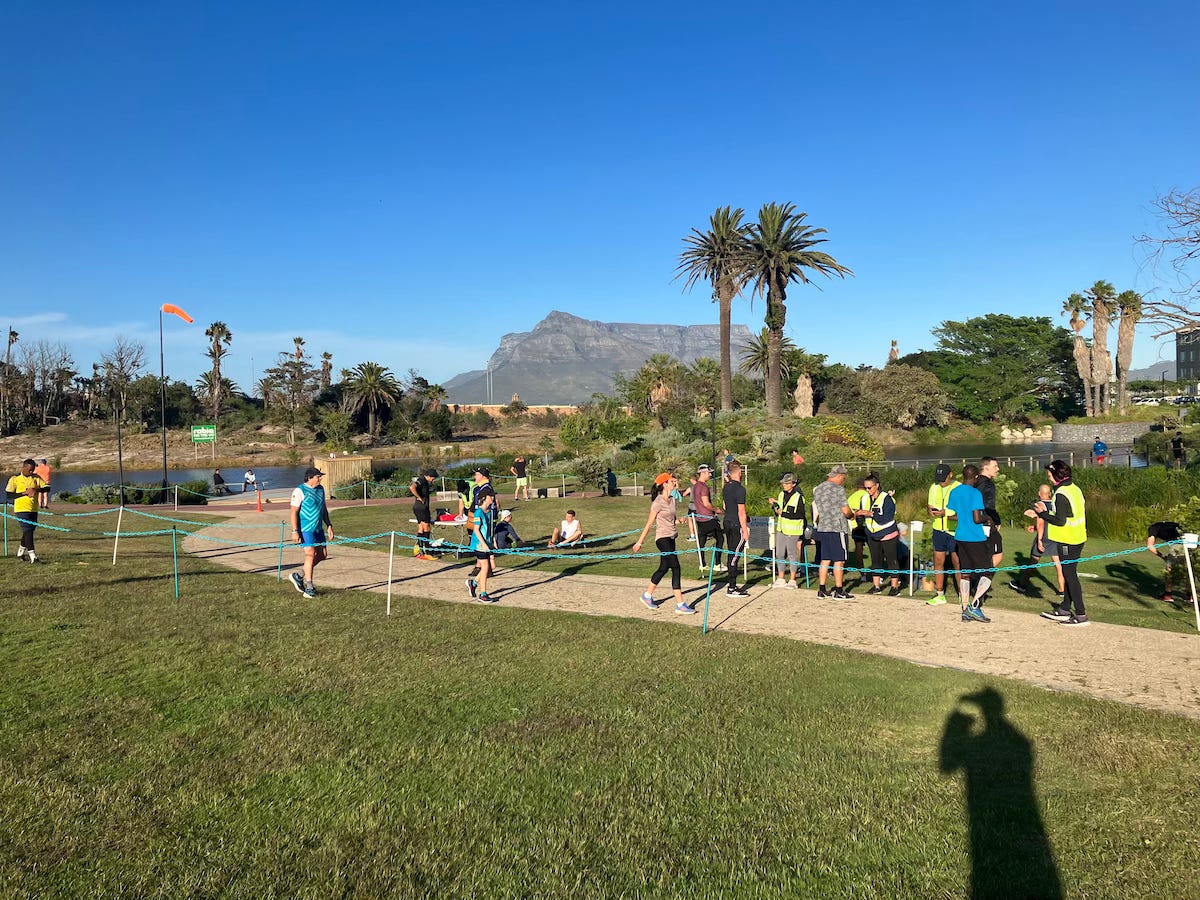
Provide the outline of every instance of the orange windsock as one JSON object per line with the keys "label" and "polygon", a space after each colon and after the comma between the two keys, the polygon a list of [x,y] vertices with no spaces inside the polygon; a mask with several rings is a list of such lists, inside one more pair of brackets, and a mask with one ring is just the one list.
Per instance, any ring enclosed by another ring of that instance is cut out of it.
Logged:
{"label": "orange windsock", "polygon": [[193,318],[189,315],[181,308],[173,304],[163,304],[161,310],[163,313],[174,314],[189,324],[193,322]]}

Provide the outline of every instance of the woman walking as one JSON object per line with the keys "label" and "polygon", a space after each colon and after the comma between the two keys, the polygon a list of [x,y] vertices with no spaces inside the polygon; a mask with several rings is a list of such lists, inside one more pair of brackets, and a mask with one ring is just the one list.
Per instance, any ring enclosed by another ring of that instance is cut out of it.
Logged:
{"label": "woman walking", "polygon": [[647,522],[638,540],[633,547],[633,553],[639,553],[651,526],[655,526],[655,543],[660,555],[659,564],[640,600],[651,609],[657,609],[660,603],[654,600],[654,592],[662,578],[670,571],[671,583],[677,603],[675,611],[683,615],[694,614],[697,610],[683,601],[681,585],[681,567],[676,550],[677,525],[683,521],[677,517],[676,503],[672,495],[678,488],[678,481],[674,475],[664,472],[657,476],[651,492],[652,501]]}

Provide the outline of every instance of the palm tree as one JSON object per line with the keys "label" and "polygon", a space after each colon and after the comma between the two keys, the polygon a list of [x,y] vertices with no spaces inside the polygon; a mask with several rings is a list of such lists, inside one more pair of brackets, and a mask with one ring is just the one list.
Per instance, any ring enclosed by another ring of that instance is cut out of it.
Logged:
{"label": "palm tree", "polygon": [[400,397],[402,391],[399,382],[389,369],[377,363],[365,362],[356,366],[349,374],[346,392],[352,411],[356,413],[365,407],[368,413],[368,430],[371,435],[376,434],[376,416],[379,409],[392,407]]}
{"label": "palm tree", "polygon": [[746,282],[748,226],[741,223],[744,212],[741,208],[734,210],[726,206],[717,209],[710,217],[710,228],[706,233],[695,229],[682,239],[687,247],[681,254],[676,278],[686,276],[684,289],[689,290],[701,279],[709,281],[713,287],[712,298],[719,304],[720,336],[720,366],[721,410],[732,411],[731,322],[731,304]]}
{"label": "palm tree", "polygon": [[813,228],[804,224],[808,213],[796,212],[794,204],[767,203],[760,209],[757,222],[749,227],[748,248],[749,254],[748,277],[754,284],[754,294],[766,297],[766,323],[768,334],[765,391],[768,416],[782,415],[782,375],[780,366],[786,319],[786,289],[791,282],[809,283],[808,271],[819,272],[827,277],[853,275],[852,270],[838,263],[830,254],[811,249],[826,240],[816,236],[825,233],[825,229]]}
{"label": "palm tree", "polygon": [[321,356],[321,363],[319,381],[319,391],[324,392],[328,390],[331,384],[332,372],[332,354],[328,352],[323,352]]}
{"label": "palm tree", "polygon": [[228,378],[222,377],[219,384],[213,381],[213,372],[204,372],[197,378],[194,389],[197,396],[201,401],[211,404],[213,403],[213,397],[217,395],[227,397],[238,389],[237,385]]}
{"label": "palm tree", "polygon": [[439,384],[430,384],[425,393],[430,405],[429,412],[435,412],[440,409],[447,396],[447,390]]}
{"label": "palm tree", "polygon": [[1117,358],[1116,362],[1118,385],[1118,412],[1123,415],[1128,411],[1128,372],[1131,361],[1136,326],[1142,315],[1143,309],[1143,298],[1136,291],[1126,290],[1117,296],[1116,303],[1120,313],[1118,328]]}
{"label": "palm tree", "polygon": [[1092,381],[1090,351],[1082,334],[1090,308],[1086,298],[1078,292],[1071,294],[1064,303],[1062,309],[1062,315],[1070,315],[1070,326],[1074,334],[1073,356],[1084,388],[1085,414],[1091,418],[1095,413],[1092,401],[1091,385]]}
{"label": "palm tree", "polygon": [[207,385],[214,390],[208,395],[212,417],[215,422],[219,415],[221,404],[224,396],[229,396],[223,393],[224,380],[221,371],[221,364],[231,342],[233,335],[225,323],[218,321],[213,323],[206,329],[205,334],[211,342],[207,355],[212,362],[212,368],[207,377]]}
{"label": "palm tree", "polygon": [[1097,416],[1106,414],[1109,410],[1110,400],[1109,376],[1113,368],[1107,347],[1108,333],[1116,300],[1116,291],[1111,283],[1099,280],[1086,293],[1086,298],[1091,301],[1093,333],[1091,356],[1092,390],[1094,394],[1093,407]]}
{"label": "palm tree", "polygon": [[[769,348],[770,340],[768,328],[764,327],[757,336],[752,336],[748,342],[742,345],[740,356],[743,369],[761,378],[766,376],[769,366]],[[780,370],[782,377],[786,380],[790,374],[790,357],[796,348],[791,339],[784,336],[781,343]]]}

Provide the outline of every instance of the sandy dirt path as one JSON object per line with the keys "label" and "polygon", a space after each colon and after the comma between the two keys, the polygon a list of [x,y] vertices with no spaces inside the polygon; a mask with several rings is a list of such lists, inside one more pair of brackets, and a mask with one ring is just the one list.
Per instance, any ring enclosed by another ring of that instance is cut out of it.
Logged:
{"label": "sandy dirt path", "polygon": [[[817,600],[814,591],[756,588],[746,599],[727,598],[722,590],[713,592],[709,613],[709,629],[769,635],[862,651],[921,664],[1012,678],[1050,689],[1077,693],[1200,719],[1200,636],[1095,623],[1086,628],[1065,628],[1031,613],[995,610],[990,624],[962,623],[957,604],[929,608],[918,598],[857,597],[854,601]],[[506,606],[638,618],[699,629],[702,616],[675,615],[671,601],[652,612],[638,600],[653,565],[649,560],[631,562],[631,570],[645,573],[631,578],[540,571],[536,569],[506,568],[489,583],[490,592]],[[225,541],[254,542],[279,541],[279,513],[231,512],[227,524],[264,523],[261,529],[231,529],[214,525],[184,539],[183,550],[234,569],[276,576],[279,549],[234,547]],[[438,562],[420,561],[396,551],[391,594],[470,603],[463,583],[470,564],[447,557]],[[388,555],[347,545],[334,547],[330,558],[317,568],[316,586],[376,592],[381,616],[385,607]],[[286,576],[301,565],[301,550],[288,546],[283,553],[284,582],[279,590],[292,591]],[[686,599],[703,601],[705,584],[684,578]],[[393,604],[392,615],[403,614],[403,605]],[[669,592],[660,587],[659,599],[668,599]]]}

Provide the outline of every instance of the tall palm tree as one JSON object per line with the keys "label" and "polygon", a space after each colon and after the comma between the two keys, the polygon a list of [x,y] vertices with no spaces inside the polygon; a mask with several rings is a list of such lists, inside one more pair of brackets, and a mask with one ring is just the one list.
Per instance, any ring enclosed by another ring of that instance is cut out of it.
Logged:
{"label": "tall palm tree", "polygon": [[682,239],[687,248],[681,253],[676,278],[687,276],[684,289],[689,290],[702,279],[712,283],[713,299],[719,304],[720,338],[720,361],[721,410],[732,410],[731,321],[731,305],[746,283],[748,225],[742,223],[743,209],[732,210],[728,205],[717,209],[710,217],[710,229],[704,233],[696,229]]}
{"label": "tall palm tree", "polygon": [[1082,334],[1090,309],[1088,302],[1082,294],[1077,292],[1069,295],[1062,308],[1062,315],[1070,315],[1069,323],[1074,335],[1073,355],[1084,390],[1085,412],[1086,416],[1091,417],[1096,413],[1093,406],[1091,388],[1092,380],[1090,351]]}
{"label": "tall palm tree", "polygon": [[213,323],[206,329],[205,334],[211,341],[207,354],[212,363],[207,384],[212,390],[208,397],[212,417],[215,422],[219,415],[221,404],[225,395],[223,389],[225,381],[222,377],[221,365],[232,339],[232,333],[225,323],[218,321]]}
{"label": "tall palm tree", "polygon": [[1140,294],[1132,290],[1127,290],[1119,294],[1115,300],[1120,313],[1118,333],[1117,358],[1116,362],[1118,385],[1118,412],[1123,415],[1128,411],[1128,372],[1132,357],[1136,326],[1143,314],[1143,299]]}
{"label": "tall palm tree", "polygon": [[810,283],[809,272],[817,272],[827,277],[853,275],[852,271],[825,252],[811,249],[826,240],[817,236],[825,233],[825,229],[811,227],[803,223],[808,213],[797,212],[794,204],[766,203],[760,209],[757,222],[749,227],[748,248],[749,254],[748,277],[754,284],[754,294],[766,297],[766,324],[768,332],[768,361],[765,382],[767,415],[778,416],[782,414],[782,375],[780,366],[786,319],[786,293],[788,285],[794,281],[804,284]]}
{"label": "tall palm tree", "polygon": [[1111,323],[1117,294],[1112,284],[1106,281],[1099,280],[1086,293],[1086,298],[1091,302],[1093,333],[1091,356],[1092,388],[1094,394],[1093,405],[1096,416],[1108,413],[1110,402],[1109,374],[1113,368],[1107,347],[1108,333]]}
{"label": "tall palm tree", "polygon": [[321,356],[321,361],[319,381],[319,391],[323,392],[328,390],[331,384],[332,374],[332,354],[328,352],[323,352]]}
{"label": "tall palm tree", "polygon": [[380,409],[392,407],[400,397],[402,391],[400,383],[387,367],[373,362],[365,362],[358,365],[350,372],[345,392],[354,413],[365,407],[368,413],[368,430],[371,435],[376,434],[377,413]]}

